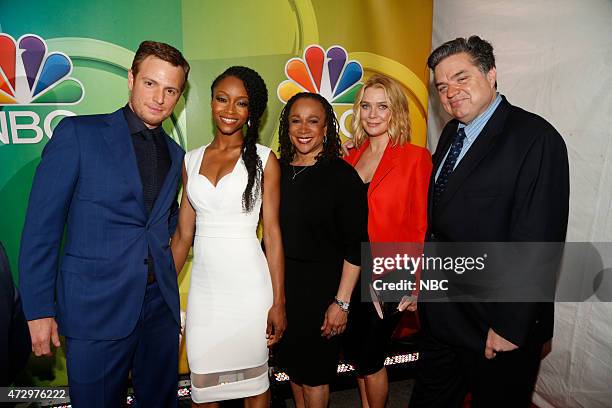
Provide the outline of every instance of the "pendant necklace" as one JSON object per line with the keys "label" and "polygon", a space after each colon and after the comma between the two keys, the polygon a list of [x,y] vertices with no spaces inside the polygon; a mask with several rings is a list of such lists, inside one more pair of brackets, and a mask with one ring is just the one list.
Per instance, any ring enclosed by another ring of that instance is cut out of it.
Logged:
{"label": "pendant necklace", "polygon": [[304,166],[303,168],[296,172],[295,167],[296,166],[291,166],[293,171],[292,181],[293,179],[294,181],[296,177],[300,174],[312,166]]}

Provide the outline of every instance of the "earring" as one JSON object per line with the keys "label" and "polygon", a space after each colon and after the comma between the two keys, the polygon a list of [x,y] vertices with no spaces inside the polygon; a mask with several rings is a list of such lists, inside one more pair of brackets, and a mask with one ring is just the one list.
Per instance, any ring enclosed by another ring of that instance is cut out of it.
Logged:
{"label": "earring", "polygon": [[325,135],[324,138],[323,143],[326,144],[327,142],[327,135]]}
{"label": "earring", "polygon": [[249,118],[247,122],[247,127],[250,127],[251,126],[251,122]]}

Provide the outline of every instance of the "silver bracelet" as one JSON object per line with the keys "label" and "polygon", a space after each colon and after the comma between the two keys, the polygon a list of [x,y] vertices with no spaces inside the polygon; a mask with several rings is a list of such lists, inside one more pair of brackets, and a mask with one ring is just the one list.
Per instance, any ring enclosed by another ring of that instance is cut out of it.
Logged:
{"label": "silver bracelet", "polygon": [[348,302],[341,300],[336,297],[334,297],[334,303],[339,306],[342,311],[348,313],[349,311],[350,306],[350,302]]}

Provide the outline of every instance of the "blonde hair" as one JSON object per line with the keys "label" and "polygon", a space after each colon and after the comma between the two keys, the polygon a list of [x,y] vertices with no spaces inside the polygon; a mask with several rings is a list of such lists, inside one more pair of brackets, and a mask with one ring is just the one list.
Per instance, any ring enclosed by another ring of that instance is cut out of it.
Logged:
{"label": "blonde hair", "polygon": [[353,136],[353,142],[357,148],[364,143],[368,136],[361,124],[361,112],[360,108],[365,90],[371,87],[383,89],[389,104],[389,108],[391,112],[388,129],[388,134],[391,141],[392,145],[403,145],[410,142],[410,137],[411,131],[409,115],[408,101],[398,82],[391,78],[380,74],[376,74],[367,80],[358,93],[353,106],[354,115],[352,124]]}

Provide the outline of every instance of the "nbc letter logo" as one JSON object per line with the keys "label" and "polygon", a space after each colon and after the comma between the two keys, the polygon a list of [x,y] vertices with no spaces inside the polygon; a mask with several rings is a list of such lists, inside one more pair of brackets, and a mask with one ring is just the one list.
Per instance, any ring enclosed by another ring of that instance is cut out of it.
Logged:
{"label": "nbc letter logo", "polygon": [[332,104],[352,104],[357,93],[362,85],[360,81],[363,75],[363,69],[359,62],[352,60],[347,62],[348,54],[344,48],[336,45],[331,47],[326,51],[318,45],[310,45],[305,49],[303,58],[292,58],[286,62],[285,71],[288,80],[283,81],[277,88],[277,94],[280,100],[285,103],[294,95],[300,92],[306,92],[319,93]]}
{"label": "nbc letter logo", "polygon": [[60,52],[48,53],[47,46],[43,39],[33,34],[23,35],[17,42],[8,34],[0,33],[0,106],[7,105],[39,105],[76,104],[84,98],[84,92],[82,83],[76,79],[69,77],[73,68],[72,62],[68,56]]}

